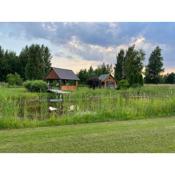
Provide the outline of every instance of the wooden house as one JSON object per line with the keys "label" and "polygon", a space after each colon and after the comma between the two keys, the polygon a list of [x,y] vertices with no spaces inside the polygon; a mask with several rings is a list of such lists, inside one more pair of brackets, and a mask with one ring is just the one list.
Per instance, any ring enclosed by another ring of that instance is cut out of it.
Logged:
{"label": "wooden house", "polygon": [[101,87],[108,88],[116,88],[117,86],[115,78],[110,74],[103,74],[99,76],[99,80],[100,80]]}
{"label": "wooden house", "polygon": [[77,76],[73,71],[68,69],[56,68],[52,67],[49,73],[48,74],[45,79],[48,81],[49,86],[51,86],[51,82],[56,81],[59,89],[61,90],[65,90],[70,91],[76,90],[76,89],[78,86],[78,82],[79,78]]}

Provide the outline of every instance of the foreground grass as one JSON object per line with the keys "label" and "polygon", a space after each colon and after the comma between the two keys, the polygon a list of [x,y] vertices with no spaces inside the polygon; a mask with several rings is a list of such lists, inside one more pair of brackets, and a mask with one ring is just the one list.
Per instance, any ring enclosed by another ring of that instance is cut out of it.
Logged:
{"label": "foreground grass", "polygon": [[124,121],[110,122],[87,124],[83,124],[64,126],[50,127],[32,128],[34,129],[2,130],[0,132],[0,152],[175,152],[175,117],[168,118],[146,119],[140,120]]}

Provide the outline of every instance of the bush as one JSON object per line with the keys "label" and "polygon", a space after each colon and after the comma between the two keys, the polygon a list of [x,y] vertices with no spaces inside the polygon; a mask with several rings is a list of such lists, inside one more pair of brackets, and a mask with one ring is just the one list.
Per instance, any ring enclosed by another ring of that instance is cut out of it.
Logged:
{"label": "bush", "polygon": [[94,89],[98,87],[100,87],[101,83],[100,85],[100,81],[98,77],[91,77],[93,78],[89,78],[87,82],[87,83],[89,86],[89,87]]}
{"label": "bush", "polygon": [[41,80],[33,80],[29,81],[24,82],[24,84],[23,84],[25,88],[31,92],[46,92],[48,88],[47,85],[47,83],[45,81]]}
{"label": "bush", "polygon": [[15,73],[16,74],[8,74],[6,78],[6,79],[8,83],[8,85],[22,85],[22,81],[23,83],[22,79],[19,74]]}
{"label": "bush", "polygon": [[165,78],[165,83],[170,84],[174,84],[175,82],[175,73],[171,73],[166,75],[165,74],[164,80]]}
{"label": "bush", "polygon": [[120,80],[118,83],[118,89],[125,89],[129,88],[129,82],[126,80]]}

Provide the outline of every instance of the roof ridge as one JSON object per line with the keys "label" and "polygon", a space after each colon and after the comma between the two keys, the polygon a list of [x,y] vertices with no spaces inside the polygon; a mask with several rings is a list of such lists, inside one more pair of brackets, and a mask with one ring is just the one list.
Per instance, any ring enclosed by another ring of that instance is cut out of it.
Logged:
{"label": "roof ridge", "polygon": [[68,79],[72,80],[70,79],[75,80],[79,80],[78,76],[71,70],[69,69],[58,68],[52,67],[52,68],[60,79]]}

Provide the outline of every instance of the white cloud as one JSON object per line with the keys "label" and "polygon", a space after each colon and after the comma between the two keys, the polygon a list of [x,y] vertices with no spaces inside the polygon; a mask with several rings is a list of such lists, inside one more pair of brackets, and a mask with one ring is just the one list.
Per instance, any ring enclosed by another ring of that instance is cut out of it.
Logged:
{"label": "white cloud", "polygon": [[112,63],[115,58],[116,52],[116,48],[111,46],[107,47],[96,45],[95,45],[84,43],[79,40],[74,36],[73,38],[72,36],[72,40],[67,43],[63,45],[62,46],[58,53],[56,54],[57,56],[68,57],[72,57],[86,60],[97,61],[101,62]]}
{"label": "white cloud", "polygon": [[78,73],[80,69],[86,69],[84,68],[88,69],[91,66],[95,68],[96,67],[102,62],[97,61],[87,60],[86,60],[78,58],[70,58],[72,59],[68,58],[58,57],[54,57],[53,59],[52,57],[51,63],[52,61],[52,66],[55,67],[63,68],[67,69],[71,69],[72,70],[76,73]]}
{"label": "white cloud", "polygon": [[[76,72],[84,68],[88,68],[91,66],[95,67],[103,63],[103,62],[107,64],[115,64],[116,60],[116,56],[120,50],[121,49],[127,50],[129,46],[136,45],[134,46],[138,49],[143,49],[146,53],[146,57],[145,64],[147,64],[148,58],[153,49],[158,45],[157,43],[153,43],[148,41],[144,36],[132,37],[128,43],[121,44],[116,46],[108,46],[108,47],[90,44],[85,43],[79,40],[76,36],[72,36],[71,40],[65,44],[62,44],[59,48],[59,52],[56,53],[52,62],[54,66],[69,68],[75,70]],[[164,49],[164,50],[169,48],[167,46],[163,44],[159,44],[160,47]]]}
{"label": "white cloud", "polygon": [[130,45],[133,45],[134,44],[137,49],[142,49],[147,53],[148,53],[152,52],[155,48],[157,46],[161,46],[159,47],[165,51],[168,51],[170,49],[167,45],[162,43],[152,42],[148,41],[145,37],[141,36],[134,38],[131,39],[131,41]]}
{"label": "white cloud", "polygon": [[42,23],[41,25],[44,30],[51,32],[55,32],[57,30],[58,26],[54,23],[50,22],[52,23]]}
{"label": "white cloud", "polygon": [[138,36],[140,37],[132,38],[131,39],[131,45],[133,45],[133,44],[137,47],[143,46],[143,45],[145,42],[145,38],[142,36]]}
{"label": "white cloud", "polygon": [[45,23],[0,23],[0,38],[1,36],[0,44],[3,48],[13,50],[19,53],[22,48],[27,44],[29,45],[33,43],[44,44],[48,46],[55,60],[60,60],[55,62],[59,62],[58,66],[63,61],[63,66],[65,65],[69,66],[68,62],[69,63],[74,64],[74,61],[77,61],[77,65],[73,66],[76,68],[79,63],[78,67],[82,67],[86,63],[87,67],[92,64],[93,65],[100,64],[103,62],[110,64],[116,62],[116,56],[120,49],[126,50],[129,46],[135,44],[136,49],[143,49],[146,54],[146,61],[153,49],[158,45],[162,48],[162,54],[164,58],[164,62],[165,68],[170,67],[175,64],[174,57],[174,35],[175,23],[129,23],[69,23]]}
{"label": "white cloud", "polygon": [[[89,44],[81,42],[76,36],[72,36],[72,39],[68,42],[60,47],[59,46],[59,50],[60,51],[55,54],[53,65],[57,63],[58,67],[61,63],[61,66],[68,67],[73,67],[68,65],[73,65],[74,69],[77,70],[81,67],[82,68],[87,68],[92,65],[96,66],[97,65],[102,64],[103,62],[107,64],[115,64],[116,60],[116,56],[118,52],[122,49],[127,50],[129,46],[133,45],[134,44],[137,49],[141,49],[141,48],[147,51],[152,51],[156,45],[147,41],[143,36],[140,36],[136,38],[131,38],[129,43],[127,43],[115,46],[108,46],[108,47],[96,45]],[[80,64],[79,65],[79,66],[76,65]]]}

